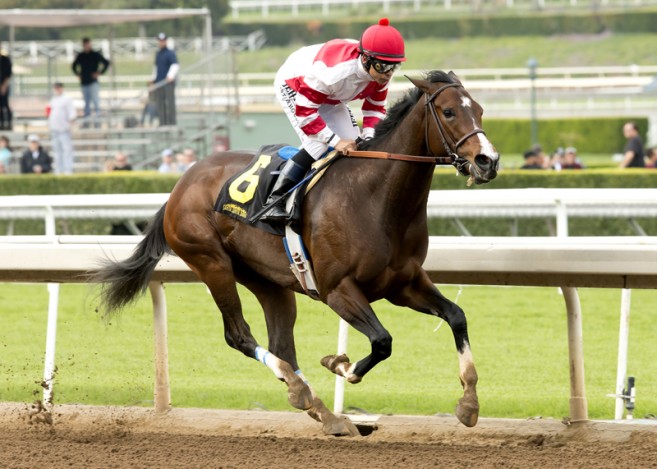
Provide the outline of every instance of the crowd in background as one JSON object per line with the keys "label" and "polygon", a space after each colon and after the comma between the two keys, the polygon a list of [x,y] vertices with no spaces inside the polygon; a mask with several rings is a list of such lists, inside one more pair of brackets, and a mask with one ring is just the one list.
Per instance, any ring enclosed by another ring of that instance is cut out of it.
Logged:
{"label": "crowd in background", "polygon": [[[585,167],[577,152],[575,147],[560,147],[550,155],[546,154],[541,146],[537,144],[523,153],[524,163],[520,169],[534,170],[539,169],[551,169],[556,171],[574,169],[584,169]],[[636,167],[641,168],[657,168],[657,147],[644,149],[644,145],[639,133],[639,129],[635,122],[630,121],[625,123],[622,130],[626,141],[619,167],[624,168]]]}
{"label": "crowd in background", "polygon": [[[45,150],[38,135],[30,134],[27,138],[27,148],[20,157],[20,173],[43,173],[72,174],[75,155],[71,131],[74,123],[78,118],[73,101],[64,91],[64,85],[58,81],[52,88],[52,97],[46,107],[47,120],[53,156]],[[161,33],[156,36],[159,47],[155,57],[152,76],[148,84],[148,98],[142,119],[143,126],[147,116],[151,125],[156,118],[160,126],[176,125],[175,86],[179,65],[175,52],[167,46],[167,34]],[[100,86],[98,78],[107,71],[112,63],[99,52],[93,49],[90,37],[82,38],[82,48],[71,65],[71,71],[79,78],[84,104],[81,127],[99,127],[100,103],[99,94]],[[13,114],[9,104],[12,63],[8,54],[3,54],[0,41],[0,130],[13,131]],[[13,153],[9,139],[6,135],[0,135],[0,174],[7,172]],[[188,156],[183,155],[180,161],[176,161],[176,167],[181,169],[171,172],[181,172],[191,164]],[[108,162],[105,166],[121,167],[115,160]]]}

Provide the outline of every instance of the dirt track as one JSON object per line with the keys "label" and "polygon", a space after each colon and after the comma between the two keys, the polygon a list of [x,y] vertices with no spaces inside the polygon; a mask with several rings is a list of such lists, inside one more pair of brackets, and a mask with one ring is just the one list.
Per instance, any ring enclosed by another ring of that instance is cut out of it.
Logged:
{"label": "dirt track", "polygon": [[468,429],[457,423],[453,417],[422,417],[382,416],[378,423],[378,429],[368,436],[352,438],[325,437],[317,424],[304,414],[298,413],[221,411],[192,409],[175,409],[165,416],[157,417],[150,409],[82,406],[56,406],[52,425],[30,416],[28,405],[0,403],[0,468],[90,467],[117,468],[131,467],[298,468],[401,467],[418,468],[487,467],[524,468],[532,466],[551,467],[657,467],[657,425],[632,425],[595,422],[577,428],[552,420],[519,420],[481,419],[476,429]]}

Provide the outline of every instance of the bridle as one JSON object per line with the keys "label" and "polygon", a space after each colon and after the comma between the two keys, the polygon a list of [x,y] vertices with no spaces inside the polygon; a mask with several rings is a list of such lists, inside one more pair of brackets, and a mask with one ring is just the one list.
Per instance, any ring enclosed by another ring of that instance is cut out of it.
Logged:
{"label": "bridle", "polygon": [[[424,106],[430,110],[426,112],[425,127],[425,139],[428,151],[433,156],[423,156],[409,155],[376,151],[370,151],[348,150],[344,152],[344,156],[353,157],[383,159],[389,159],[420,163],[432,162],[437,165],[453,165],[461,174],[466,176],[470,175],[468,160],[459,156],[457,153],[459,147],[468,139],[474,135],[481,133],[486,135],[482,128],[476,128],[466,134],[456,142],[449,138],[439,118],[433,102],[445,89],[455,87],[462,87],[461,83],[450,83],[442,86],[432,93],[424,93],[425,101]],[[436,153],[432,150],[429,137],[429,127],[430,123],[429,114],[431,114],[440,134],[443,146],[447,157],[436,156]]]}
{"label": "bridle", "polygon": [[425,106],[427,109],[427,116],[425,120],[425,139],[428,150],[430,154],[435,156],[436,154],[431,147],[431,143],[429,137],[429,128],[430,124],[429,115],[429,111],[438,129],[445,152],[451,159],[452,163],[462,175],[470,175],[468,167],[469,163],[465,158],[460,157],[457,153],[459,147],[472,136],[480,133],[485,135],[484,129],[476,128],[464,135],[456,143],[448,136],[433,104],[434,100],[446,89],[454,87],[462,87],[461,83],[450,83],[442,86],[430,94],[425,92]]}

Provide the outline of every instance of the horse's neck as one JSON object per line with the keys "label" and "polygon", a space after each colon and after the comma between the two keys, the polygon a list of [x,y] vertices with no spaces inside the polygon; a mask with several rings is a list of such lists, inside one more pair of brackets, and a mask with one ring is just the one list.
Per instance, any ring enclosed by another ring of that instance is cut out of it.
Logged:
{"label": "horse's neck", "polygon": [[[426,203],[435,166],[431,164],[397,161],[390,161],[388,165],[380,165],[374,170],[380,173],[381,180],[385,180],[389,189],[399,194],[409,208],[418,203]],[[381,151],[419,156],[428,156],[425,143],[423,108],[417,108],[385,139],[370,149]]]}

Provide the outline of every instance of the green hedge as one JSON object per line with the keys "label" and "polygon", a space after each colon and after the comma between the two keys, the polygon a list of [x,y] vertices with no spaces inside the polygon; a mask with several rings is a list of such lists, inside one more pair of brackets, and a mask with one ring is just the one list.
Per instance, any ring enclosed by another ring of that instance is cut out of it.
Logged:
{"label": "green hedge", "polygon": [[73,176],[43,175],[28,174],[24,175],[0,175],[0,195],[43,195],[66,194],[101,194],[124,193],[163,193],[170,192],[178,179],[177,175],[165,175],[153,172],[134,171],[129,173],[121,172],[90,174],[82,174]]}
{"label": "green hedge", "polygon": [[[657,188],[657,171],[641,169],[606,169],[574,171],[544,171],[502,170],[496,179],[489,184],[467,188],[465,177],[455,175],[455,169],[441,168],[436,170],[431,189],[491,190],[509,188]],[[134,172],[67,176],[45,175],[5,175],[0,178],[0,195],[28,195],[122,193],[151,193],[170,192],[177,180],[177,176],[168,176],[150,172]],[[570,220],[570,235],[636,235],[625,219],[608,219],[586,218]],[[110,221],[95,221],[76,220],[72,221],[59,221],[58,233],[85,234],[108,234],[111,228]],[[508,219],[464,220],[468,229],[475,235],[509,235],[513,221]],[[550,235],[550,228],[544,220],[524,219],[519,221],[518,230],[520,235]],[[14,234],[44,234],[43,222],[24,220],[15,222]],[[430,220],[430,231],[431,235],[459,235],[457,228],[448,220]],[[638,221],[649,234],[657,235],[657,219],[639,219]],[[0,225],[0,233],[7,232],[8,222],[2,221]],[[458,200],[450,200],[445,203],[458,204]]]}
{"label": "green hedge", "polygon": [[[421,17],[406,18],[392,16],[395,25],[406,38],[413,39],[431,37],[446,38],[482,36],[490,37],[511,36],[573,34],[593,34],[609,31],[621,33],[641,33],[657,31],[657,9],[651,8],[625,12],[602,12],[592,13],[588,11],[555,13],[549,12],[523,12],[521,17],[512,12],[495,15],[481,15],[457,18],[443,18],[434,13],[425,14]],[[321,42],[338,37],[359,38],[364,29],[377,21],[379,16],[364,17],[360,16],[350,18],[314,20],[289,18],[254,21],[252,17],[245,21],[226,19],[222,27],[223,32],[229,35],[243,35],[259,29],[265,30],[268,45],[286,45],[298,42],[306,43]]]}
{"label": "green hedge", "polygon": [[[587,118],[585,119],[546,119],[537,121],[538,139],[546,152],[552,152],[558,147],[573,146],[577,148],[579,153],[600,154],[610,154],[622,152],[625,143],[625,139],[622,133],[623,124],[629,120],[635,121],[639,127],[641,135],[646,135],[648,128],[648,118]],[[522,153],[531,145],[530,128],[530,119],[485,119],[483,125],[488,137],[501,154],[508,153]]]}

